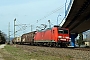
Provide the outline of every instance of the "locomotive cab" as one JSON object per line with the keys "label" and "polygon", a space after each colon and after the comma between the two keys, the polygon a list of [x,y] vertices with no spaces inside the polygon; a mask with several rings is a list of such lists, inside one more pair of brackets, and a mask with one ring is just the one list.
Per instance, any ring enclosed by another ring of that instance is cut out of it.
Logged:
{"label": "locomotive cab", "polygon": [[58,41],[60,41],[58,40],[65,42],[63,41],[68,42],[70,38],[69,37],[69,30],[67,29],[62,29],[58,28],[58,39],[57,37]]}
{"label": "locomotive cab", "polygon": [[52,34],[52,39],[56,41],[60,46],[66,46],[69,42],[70,39],[69,34],[69,29],[67,28],[62,28],[58,26],[54,26],[52,29],[53,33]]}

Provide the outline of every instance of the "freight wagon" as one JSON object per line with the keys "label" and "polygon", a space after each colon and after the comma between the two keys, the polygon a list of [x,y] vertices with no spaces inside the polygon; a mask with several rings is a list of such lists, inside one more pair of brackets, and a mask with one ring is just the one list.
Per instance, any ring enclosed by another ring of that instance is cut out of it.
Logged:
{"label": "freight wagon", "polygon": [[36,31],[34,31],[32,32],[26,33],[24,34],[20,37],[15,37],[12,41],[13,44],[33,44],[34,42],[34,36]]}
{"label": "freight wagon", "polygon": [[34,32],[30,32],[22,35],[21,38],[21,44],[28,43],[26,44],[31,44],[31,46],[34,42],[34,36],[36,31],[32,31]]}
{"label": "freight wagon", "polygon": [[19,37],[15,37],[12,41],[13,44],[20,44],[21,42],[21,36]]}

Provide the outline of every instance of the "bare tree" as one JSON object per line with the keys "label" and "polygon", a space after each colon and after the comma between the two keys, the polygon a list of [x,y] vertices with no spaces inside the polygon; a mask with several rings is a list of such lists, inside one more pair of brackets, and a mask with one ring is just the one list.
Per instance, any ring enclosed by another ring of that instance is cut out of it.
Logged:
{"label": "bare tree", "polygon": [[0,43],[5,43],[6,41],[7,35],[3,32],[0,30]]}

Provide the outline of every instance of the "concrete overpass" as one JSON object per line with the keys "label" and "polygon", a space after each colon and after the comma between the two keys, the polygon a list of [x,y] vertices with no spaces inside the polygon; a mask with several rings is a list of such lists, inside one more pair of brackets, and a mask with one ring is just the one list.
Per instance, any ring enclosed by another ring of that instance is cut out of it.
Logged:
{"label": "concrete overpass", "polygon": [[[83,32],[89,29],[90,29],[90,0],[73,0],[73,4],[72,5],[70,11],[68,15],[66,15],[66,18],[64,24],[63,23],[62,28],[69,28],[70,30],[71,44],[73,46],[75,46],[75,39],[78,34],[79,33]],[[72,0],[71,0],[71,1],[72,1]]]}
{"label": "concrete overpass", "polygon": [[70,33],[78,33],[83,32],[89,29],[90,29],[90,25],[89,27],[90,23],[90,0],[74,0],[73,4],[69,13],[63,25],[62,26],[62,27],[67,28],[71,29],[70,30]]}

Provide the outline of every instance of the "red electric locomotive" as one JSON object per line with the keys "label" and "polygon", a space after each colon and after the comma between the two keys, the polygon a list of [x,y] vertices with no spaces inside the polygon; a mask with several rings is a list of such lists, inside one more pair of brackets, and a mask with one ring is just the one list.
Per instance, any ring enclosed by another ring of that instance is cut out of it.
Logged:
{"label": "red electric locomotive", "polygon": [[55,46],[66,47],[68,44],[70,39],[69,36],[69,29],[65,28],[60,28],[59,26],[55,26],[52,28],[50,28],[43,31],[37,31],[34,37],[34,43],[46,45],[51,46]]}

